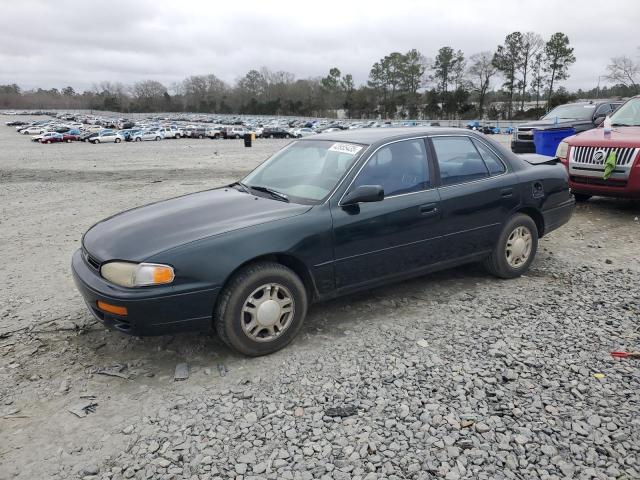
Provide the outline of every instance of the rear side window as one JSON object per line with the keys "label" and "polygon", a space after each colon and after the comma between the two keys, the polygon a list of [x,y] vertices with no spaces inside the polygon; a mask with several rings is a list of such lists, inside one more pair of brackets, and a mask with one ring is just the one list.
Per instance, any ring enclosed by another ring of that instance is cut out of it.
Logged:
{"label": "rear side window", "polygon": [[474,145],[476,146],[486,164],[491,175],[497,175],[505,172],[506,170],[505,166],[495,153],[489,149],[486,145],[479,141],[473,140]]}
{"label": "rear side window", "polygon": [[432,137],[432,141],[436,154],[438,162],[442,184],[446,186],[485,178],[489,176],[489,172],[482,158],[469,137],[460,137],[452,136],[450,137]]}

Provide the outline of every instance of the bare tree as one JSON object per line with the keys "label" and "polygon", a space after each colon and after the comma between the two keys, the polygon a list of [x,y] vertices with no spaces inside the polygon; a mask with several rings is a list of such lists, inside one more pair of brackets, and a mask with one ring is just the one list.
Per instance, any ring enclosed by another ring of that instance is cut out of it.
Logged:
{"label": "bare tree", "polygon": [[489,90],[491,78],[497,73],[497,69],[493,63],[493,55],[489,50],[474,54],[470,58],[471,64],[468,70],[468,74],[471,80],[472,87],[478,92],[478,114],[481,119],[483,115],[485,97],[488,90]]}
{"label": "bare tree", "polygon": [[529,68],[533,62],[537,53],[541,51],[544,44],[542,37],[538,34],[534,32],[525,32],[522,37],[522,61],[521,70],[522,74],[521,89],[520,93],[521,97],[521,103],[520,110],[524,110],[525,96],[527,85],[527,79]]}
{"label": "bare tree", "polygon": [[607,67],[607,74],[606,78],[611,81],[624,85],[633,89],[637,94],[639,90],[640,74],[640,62],[635,62],[630,58],[626,56],[612,57],[611,62]]}

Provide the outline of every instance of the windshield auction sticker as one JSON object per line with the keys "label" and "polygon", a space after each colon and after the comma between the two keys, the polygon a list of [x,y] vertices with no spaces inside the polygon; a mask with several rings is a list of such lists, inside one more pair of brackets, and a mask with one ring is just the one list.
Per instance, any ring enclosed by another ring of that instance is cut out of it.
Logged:
{"label": "windshield auction sticker", "polygon": [[334,143],[329,149],[329,151],[333,151],[352,155],[356,155],[363,147],[360,145],[345,143]]}

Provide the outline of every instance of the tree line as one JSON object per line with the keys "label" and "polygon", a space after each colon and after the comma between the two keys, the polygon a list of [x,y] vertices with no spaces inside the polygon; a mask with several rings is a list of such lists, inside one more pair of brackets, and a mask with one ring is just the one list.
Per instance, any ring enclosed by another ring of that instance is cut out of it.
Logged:
{"label": "tree line", "polygon": [[[300,79],[290,72],[269,70],[265,67],[251,70],[230,85],[212,74],[191,76],[167,86],[155,80],[144,80],[128,86],[115,82],[102,82],[81,93],[68,86],[62,89],[38,89],[23,91],[16,85],[0,85],[0,108],[42,108],[89,109],[124,112],[185,112],[315,116],[333,116],[337,110],[343,110],[351,118],[529,118],[539,116],[545,109],[588,93],[580,91],[571,94],[559,84],[569,77],[569,68],[576,60],[568,36],[561,32],[554,33],[546,41],[536,32],[511,32],[494,51],[481,51],[467,57],[461,50],[448,46],[441,47],[434,58],[427,58],[417,49],[390,53],[373,64],[366,82],[356,87],[352,75],[333,66],[325,77]],[[613,57],[607,68],[606,78],[616,83],[614,89],[596,89],[595,95],[631,95],[639,92],[640,64],[628,57]]]}

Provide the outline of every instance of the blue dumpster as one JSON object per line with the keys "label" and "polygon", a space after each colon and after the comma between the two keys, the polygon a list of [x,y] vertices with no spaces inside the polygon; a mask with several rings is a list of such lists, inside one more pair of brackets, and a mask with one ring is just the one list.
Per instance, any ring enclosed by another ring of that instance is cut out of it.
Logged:
{"label": "blue dumpster", "polygon": [[533,130],[533,136],[536,153],[538,154],[550,156],[555,156],[558,145],[565,138],[573,135],[576,133],[574,128],[557,128],[559,129]]}

